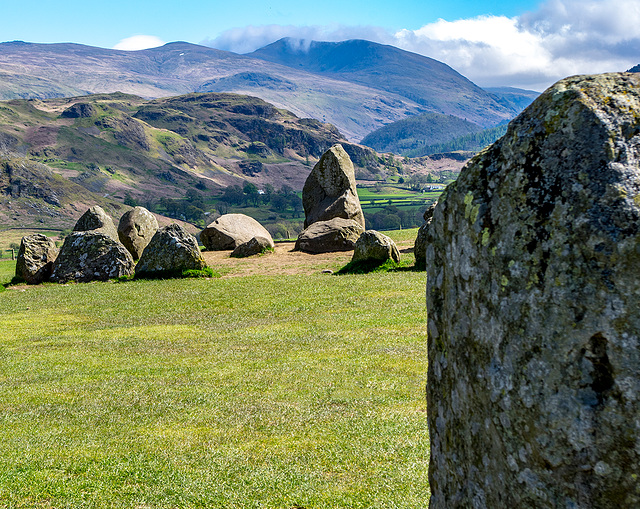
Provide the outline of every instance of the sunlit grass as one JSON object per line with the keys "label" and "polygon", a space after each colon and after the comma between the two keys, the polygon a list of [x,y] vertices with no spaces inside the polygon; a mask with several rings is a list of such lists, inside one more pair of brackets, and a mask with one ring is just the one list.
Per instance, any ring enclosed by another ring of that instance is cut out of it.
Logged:
{"label": "sunlit grass", "polygon": [[264,276],[203,280],[197,279],[37,286],[23,291],[5,290],[0,299],[0,503],[1,507],[134,507],[315,508],[426,507],[428,503],[428,440],[424,394],[426,371],[426,319],[424,307],[425,273],[403,272],[357,276]]}

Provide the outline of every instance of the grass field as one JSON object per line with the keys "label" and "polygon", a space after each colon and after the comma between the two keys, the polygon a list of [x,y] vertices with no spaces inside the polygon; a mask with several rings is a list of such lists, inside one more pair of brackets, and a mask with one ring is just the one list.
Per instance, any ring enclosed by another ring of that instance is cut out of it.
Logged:
{"label": "grass field", "polygon": [[[0,301],[0,507],[79,508],[415,508],[428,506],[428,437],[425,407],[426,353],[425,272],[404,271],[353,276],[252,276],[202,280],[143,281],[39,286],[5,290]],[[11,278],[11,262],[1,261],[0,279]],[[397,242],[416,231],[395,232]]]}

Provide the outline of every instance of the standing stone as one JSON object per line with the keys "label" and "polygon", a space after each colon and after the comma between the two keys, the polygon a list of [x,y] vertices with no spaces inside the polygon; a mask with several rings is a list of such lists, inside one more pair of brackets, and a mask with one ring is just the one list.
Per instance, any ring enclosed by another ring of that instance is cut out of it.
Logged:
{"label": "standing stone", "polygon": [[372,262],[382,264],[388,260],[392,260],[398,264],[400,260],[399,251],[394,241],[389,237],[375,230],[367,230],[361,235],[356,242],[352,259],[352,262]]}
{"label": "standing stone", "polygon": [[120,242],[114,240],[109,236],[99,231],[84,231],[72,233],[66,237],[59,254],[54,264],[51,280],[55,282],[64,283],[71,281],[79,282],[104,281],[134,274],[134,262],[132,256]]}
{"label": "standing stone", "polygon": [[200,234],[200,239],[207,250],[211,251],[228,250],[232,250],[256,237],[262,237],[268,239],[272,244],[273,242],[271,235],[257,220],[243,214],[224,214],[206,227]]}
{"label": "standing stone", "polygon": [[51,274],[53,268],[53,264],[58,254],[58,249],[53,240],[46,236],[41,234],[36,234],[23,237],[20,246],[17,258],[15,275],[30,284],[39,284],[48,280]]}
{"label": "standing stone", "polygon": [[304,229],[318,221],[326,221],[336,218],[350,219],[358,223],[364,229],[365,221],[357,193],[354,169],[351,159],[342,146],[337,144],[324,153],[308,177],[303,188],[302,198],[305,215]]}
{"label": "standing stone", "polygon": [[610,74],[567,78],[550,88],[510,125],[504,137],[472,160],[439,200],[430,228],[427,248],[428,364],[427,393],[431,450],[429,474],[432,509],[460,507],[487,508],[640,508],[640,205],[640,75]]}
{"label": "standing stone", "polygon": [[158,224],[157,220],[153,214],[143,207],[138,206],[122,215],[120,220],[117,231],[120,241],[129,251],[135,260],[139,259],[144,249],[148,244],[158,228]]}
{"label": "standing stone", "polygon": [[112,219],[101,207],[96,205],[88,209],[80,218],[74,227],[73,231],[81,232],[82,231],[94,231],[103,233],[107,235],[117,242],[120,242],[117,231]]}
{"label": "standing stone", "polygon": [[137,277],[158,277],[179,275],[185,270],[202,270],[207,266],[200,252],[196,239],[181,226],[177,224],[172,224],[157,230],[150,242],[144,250],[135,270]]}
{"label": "standing stone", "polygon": [[328,221],[320,221],[316,222],[301,232],[296,242],[295,249],[314,254],[353,250],[358,239],[364,230],[360,224],[355,221],[341,218],[335,218]]}
{"label": "standing stone", "polygon": [[423,217],[425,222],[423,224],[419,229],[417,235],[414,245],[415,268],[421,270],[425,270],[426,264],[427,231],[432,219],[434,210],[437,203],[433,203],[424,213]]}

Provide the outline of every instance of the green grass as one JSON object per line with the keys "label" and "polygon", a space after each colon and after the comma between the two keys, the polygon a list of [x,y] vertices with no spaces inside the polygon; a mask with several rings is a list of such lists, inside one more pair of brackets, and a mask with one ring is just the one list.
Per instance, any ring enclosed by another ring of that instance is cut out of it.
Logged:
{"label": "green grass", "polygon": [[59,285],[47,284],[21,291],[6,289],[0,300],[0,507],[167,508],[415,508],[428,506],[428,439],[424,392],[426,373],[426,315],[424,307],[425,273],[399,272],[362,275],[269,276]]}
{"label": "green grass", "polygon": [[2,285],[10,282],[15,275],[15,268],[16,262],[8,258],[2,258],[0,261],[0,285]]}

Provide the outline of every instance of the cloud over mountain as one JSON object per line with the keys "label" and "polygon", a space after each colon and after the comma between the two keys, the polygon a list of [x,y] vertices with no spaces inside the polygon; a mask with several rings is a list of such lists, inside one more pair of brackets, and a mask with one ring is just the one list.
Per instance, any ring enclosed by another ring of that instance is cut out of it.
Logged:
{"label": "cloud over mountain", "polygon": [[640,61],[640,3],[636,0],[547,0],[535,10],[512,18],[501,16],[486,16],[450,21],[440,19],[415,30],[403,30],[393,33],[379,27],[315,26],[301,27],[272,25],[260,27],[253,26],[226,31],[218,37],[203,43],[222,49],[243,53],[251,51],[285,36],[311,40],[338,41],[348,39],[365,39],[395,46],[443,61],[482,86],[513,86],[540,90],[566,75],[626,70]]}
{"label": "cloud over mountain", "polygon": [[165,44],[166,43],[156,36],[144,35],[137,35],[120,40],[112,49],[130,51],[135,51],[157,47]]}

